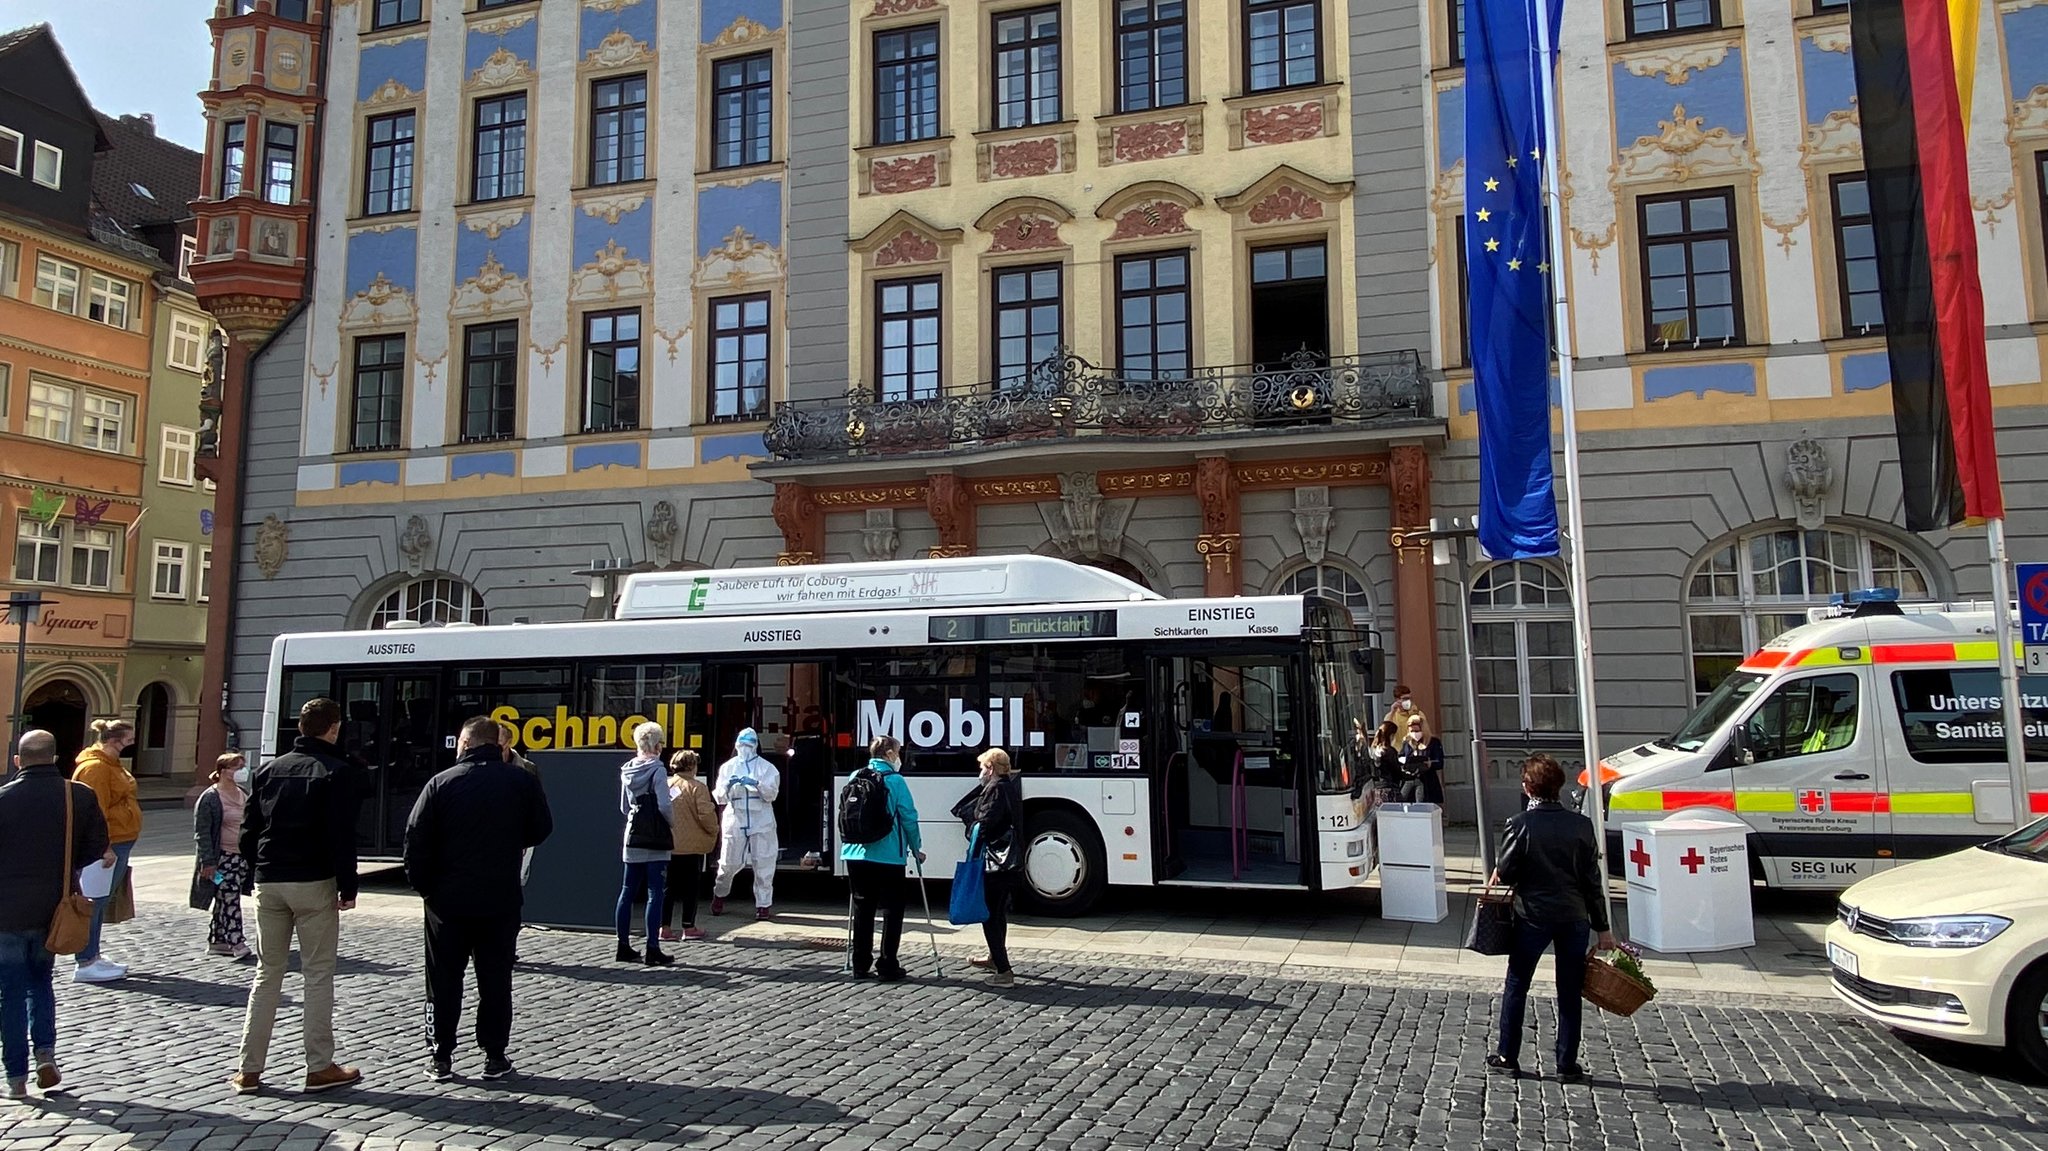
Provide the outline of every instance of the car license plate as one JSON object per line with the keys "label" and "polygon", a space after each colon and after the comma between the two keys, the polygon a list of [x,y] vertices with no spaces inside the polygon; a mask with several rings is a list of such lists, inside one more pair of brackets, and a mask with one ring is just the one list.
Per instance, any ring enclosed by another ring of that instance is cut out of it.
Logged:
{"label": "car license plate", "polygon": [[1858,962],[1855,954],[1838,944],[1830,942],[1826,945],[1830,964],[1851,976],[1859,976]]}

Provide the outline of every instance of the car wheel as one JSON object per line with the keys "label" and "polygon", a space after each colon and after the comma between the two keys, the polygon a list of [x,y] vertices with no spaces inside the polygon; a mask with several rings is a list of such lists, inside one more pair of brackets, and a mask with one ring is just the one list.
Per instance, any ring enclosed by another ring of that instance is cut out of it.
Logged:
{"label": "car wheel", "polygon": [[2007,1006],[2007,1036],[2009,1047],[2028,1062],[2038,1075],[2048,1078],[2048,965],[2038,964],[2017,981]]}
{"label": "car wheel", "polygon": [[1106,863],[1101,838],[1090,821],[1072,812],[1055,808],[1028,817],[1024,873],[1026,882],[1022,893],[1033,908],[1047,914],[1068,917],[1084,915],[1099,897],[1106,884]]}

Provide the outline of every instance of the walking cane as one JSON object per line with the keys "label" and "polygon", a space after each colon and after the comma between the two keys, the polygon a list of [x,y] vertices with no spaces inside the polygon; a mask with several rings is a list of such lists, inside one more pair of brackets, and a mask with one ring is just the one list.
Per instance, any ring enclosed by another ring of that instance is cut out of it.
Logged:
{"label": "walking cane", "polygon": [[944,970],[936,942],[936,930],[931,910],[920,859],[916,850],[909,853],[917,877],[921,898],[924,908],[935,967],[935,977],[944,978]]}

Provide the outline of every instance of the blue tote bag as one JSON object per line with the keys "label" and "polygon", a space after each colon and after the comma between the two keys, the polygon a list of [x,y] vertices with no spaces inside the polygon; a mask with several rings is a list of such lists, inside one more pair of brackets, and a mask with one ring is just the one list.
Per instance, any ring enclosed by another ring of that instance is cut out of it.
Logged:
{"label": "blue tote bag", "polygon": [[955,867],[949,909],[949,920],[951,924],[963,926],[985,923],[989,917],[985,891],[985,871],[976,826],[970,834],[967,857]]}

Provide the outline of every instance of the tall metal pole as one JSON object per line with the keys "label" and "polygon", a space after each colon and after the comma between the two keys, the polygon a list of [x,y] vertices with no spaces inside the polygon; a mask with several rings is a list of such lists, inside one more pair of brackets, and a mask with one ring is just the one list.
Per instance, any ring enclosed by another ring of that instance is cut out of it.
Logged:
{"label": "tall metal pole", "polygon": [[[56,601],[46,601],[38,591],[11,592],[8,604],[8,615],[18,628],[16,663],[12,707],[9,718],[8,755],[18,748],[19,739],[26,732],[26,722],[23,713],[25,683],[27,664],[27,645],[28,631],[38,611]],[[0,756],[0,763],[9,762],[5,756]]]}
{"label": "tall metal pole", "polygon": [[[1462,534],[1453,534],[1441,542],[1451,547],[1455,573],[1458,582],[1463,671],[1463,703],[1467,718],[1469,739],[1468,752],[1474,787],[1475,820],[1478,826],[1481,874],[1491,876],[1496,860],[1486,801],[1486,753],[1481,724],[1477,713],[1473,634],[1470,600],[1471,591],[1467,553],[1468,537]],[[1454,520],[1454,528],[1461,526]]]}
{"label": "tall metal pole", "polygon": [[2031,822],[2031,803],[2026,762],[2025,720],[2012,617],[2012,592],[2008,577],[2008,558],[2003,517],[1993,517],[1986,520],[1986,538],[1990,557],[1995,639],[1998,649],[2004,726],[2013,801],[2013,815],[2016,828]]}
{"label": "tall metal pole", "polygon": [[1576,427],[1571,316],[1569,307],[1567,270],[1562,263],[1571,249],[1565,241],[1558,157],[1558,109],[1549,0],[1535,0],[1528,10],[1535,23],[1539,59],[1535,63],[1540,93],[1538,124],[1545,173],[1550,269],[1554,308],[1553,333],[1559,376],[1567,508],[1571,597],[1577,652],[1576,664],[1584,754],[1595,839],[1604,875],[1606,848],[1604,795],[1602,789],[1580,465]]}

